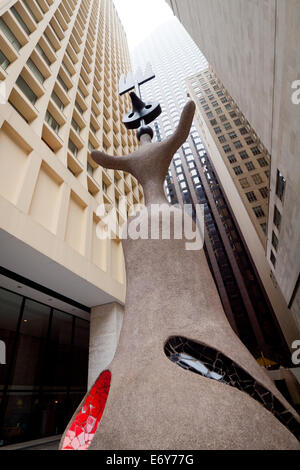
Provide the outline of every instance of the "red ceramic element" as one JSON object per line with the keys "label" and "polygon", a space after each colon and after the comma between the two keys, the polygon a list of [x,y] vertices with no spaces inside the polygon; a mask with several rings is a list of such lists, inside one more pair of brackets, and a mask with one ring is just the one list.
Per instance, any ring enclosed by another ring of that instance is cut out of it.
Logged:
{"label": "red ceramic element", "polygon": [[111,380],[111,371],[105,371],[100,374],[98,379],[87,396],[79,412],[70,426],[65,436],[62,447],[62,450],[87,450],[92,440],[100,422],[106,403],[109,391]]}

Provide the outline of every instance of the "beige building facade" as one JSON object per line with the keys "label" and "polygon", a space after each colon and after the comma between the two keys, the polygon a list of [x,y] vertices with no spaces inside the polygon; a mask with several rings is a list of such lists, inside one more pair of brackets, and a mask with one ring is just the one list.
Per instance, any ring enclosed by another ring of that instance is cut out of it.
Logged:
{"label": "beige building facade", "polygon": [[299,129],[300,115],[299,85],[300,55],[299,48],[300,8],[298,0],[266,0],[262,1],[250,0],[167,0],[175,14],[181,21],[206,57],[208,61],[259,137],[271,156],[270,189],[266,256],[271,269],[294,318],[300,325],[300,299],[299,282],[300,260],[300,211],[299,207],[300,187],[300,161],[299,157],[300,139]]}
{"label": "beige building facade", "polygon": [[[133,131],[127,131],[121,122],[130,107],[129,97],[118,95],[119,76],[129,73],[131,66],[126,36],[112,0],[11,0],[0,4],[0,274],[0,336],[7,344],[7,365],[0,370],[0,427],[3,431],[0,437],[0,445],[61,432],[55,423],[54,403],[62,407],[67,415],[87,384],[85,376],[88,366],[83,359],[89,360],[91,381],[108,355],[113,354],[120,327],[125,296],[125,275],[120,233],[133,205],[144,202],[142,188],[130,174],[120,171],[107,170],[95,164],[91,158],[91,150],[98,149],[120,156],[134,151],[139,146]],[[20,374],[14,380],[15,364],[21,354],[24,359],[21,369],[32,368],[32,376],[37,375],[42,366],[25,366],[31,349],[36,357],[44,357],[38,345],[44,341],[39,325],[48,321],[46,344],[56,341],[52,362],[57,372],[66,359],[72,357],[73,365],[64,366],[65,374],[59,385],[53,377],[51,392],[42,396],[43,405],[39,412],[42,421],[49,411],[48,428],[38,433],[26,420],[33,408],[28,401],[34,396],[36,385],[28,379],[26,399],[17,390],[24,388],[26,377]],[[113,237],[98,237],[108,231],[105,217],[110,209],[114,211],[118,223]],[[106,322],[112,325],[118,313],[118,327],[112,336],[107,335]],[[99,339],[97,345],[92,334],[88,357],[88,321],[92,321],[91,330]],[[78,377],[66,378],[76,362],[81,371]],[[31,342],[37,343],[37,350],[28,346],[23,353],[22,345]],[[97,317],[102,308],[104,313],[98,322]],[[98,344],[104,338],[105,348]],[[67,325],[72,325],[69,338]],[[98,208],[106,204],[105,212]],[[76,349],[81,362],[75,358]],[[13,314],[18,318],[13,325]],[[106,356],[99,358],[104,349]]]}
{"label": "beige building facade", "polygon": [[[99,204],[109,204],[115,207],[120,227],[124,223],[130,206],[143,200],[142,189],[131,175],[102,169],[91,160],[90,150],[100,148],[114,155],[132,152],[137,146],[136,138],[125,130],[121,120],[129,105],[127,97],[118,97],[118,77],[130,69],[130,61],[125,34],[111,0],[96,1],[48,0],[50,1],[9,2],[0,18],[1,63],[0,71],[2,100],[0,107],[0,155],[1,230],[5,248],[13,251],[14,240],[24,244],[24,254],[30,246],[39,258],[50,259],[74,286],[74,290],[53,273],[52,286],[47,278],[43,279],[42,268],[38,274],[21,259],[17,261],[4,258],[6,268],[21,274],[90,307],[110,301],[124,301],[125,291],[122,249],[118,240],[100,240],[96,235],[96,228],[101,221],[97,211]],[[90,294],[79,291],[73,278],[87,282]],[[31,253],[32,264],[35,255]]]}
{"label": "beige building facade", "polygon": [[208,68],[200,73],[188,78],[186,84],[190,94],[197,106],[195,123],[206,147],[236,219],[270,302],[289,346],[291,347],[294,340],[298,338],[298,333],[295,321],[277,284],[272,271],[266,258],[268,211],[270,176],[270,155],[246,119],[212,69]]}

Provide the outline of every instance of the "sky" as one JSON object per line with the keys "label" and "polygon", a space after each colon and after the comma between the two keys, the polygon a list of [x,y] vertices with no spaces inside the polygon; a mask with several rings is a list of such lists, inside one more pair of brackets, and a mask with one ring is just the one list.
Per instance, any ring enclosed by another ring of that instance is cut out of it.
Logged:
{"label": "sky", "polygon": [[135,46],[151,33],[156,27],[165,22],[173,16],[173,12],[165,0],[113,0],[127,35],[129,47],[131,51],[135,48]]}

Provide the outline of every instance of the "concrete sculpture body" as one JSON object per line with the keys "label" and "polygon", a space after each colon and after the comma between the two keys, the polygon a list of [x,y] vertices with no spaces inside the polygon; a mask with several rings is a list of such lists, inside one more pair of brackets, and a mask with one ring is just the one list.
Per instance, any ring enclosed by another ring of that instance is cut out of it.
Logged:
{"label": "concrete sculpture body", "polygon": [[[117,351],[109,369],[111,373],[111,384],[104,412],[101,421],[89,446],[89,450],[102,449],[299,449],[298,441],[293,434],[298,419],[297,414],[290,406],[232,330],[226,318],[203,251],[186,251],[185,246],[186,240],[136,240],[126,239],[123,244],[126,267],[127,289],[124,322]],[[143,142],[142,147],[130,156],[118,158],[108,156],[100,152],[93,152],[93,158],[104,167],[124,170],[133,174],[143,186],[146,203],[146,208],[139,217],[149,218],[147,208],[154,203],[166,203],[163,187],[163,182],[173,155],[187,138],[194,115],[194,102],[188,102],[184,109],[178,129],[171,137],[160,143]],[[229,377],[232,366],[237,376],[230,385],[209,375],[200,375],[183,369],[169,359],[176,347],[187,338],[203,357],[216,354],[211,363],[213,372],[222,371]],[[264,406],[258,396],[269,398]],[[66,434],[62,441],[64,447],[68,447],[69,441],[64,441]],[[278,418],[280,414],[285,416],[281,423]]]}

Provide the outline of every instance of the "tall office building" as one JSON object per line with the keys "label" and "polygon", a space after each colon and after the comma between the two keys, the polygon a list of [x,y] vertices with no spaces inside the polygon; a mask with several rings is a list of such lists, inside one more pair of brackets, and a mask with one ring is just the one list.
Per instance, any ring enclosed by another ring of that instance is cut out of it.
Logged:
{"label": "tall office building", "polygon": [[[222,184],[224,191],[237,220],[247,246],[271,303],[280,325],[290,345],[297,337],[297,327],[286,302],[275,280],[274,276],[265,256],[267,241],[267,231],[270,176],[270,155],[240,110],[214,72],[210,68],[200,73],[188,78],[187,83],[190,94],[195,101],[197,109],[195,122],[218,175],[222,175]],[[277,234],[280,222],[278,214],[275,220],[277,229],[272,231],[272,244],[273,250],[277,250],[278,246]]]}
{"label": "tall office building", "polygon": [[300,120],[299,75],[300,52],[299,47],[300,9],[298,0],[281,1],[277,0],[250,1],[238,0],[167,0],[174,12],[198,45],[226,89],[259,137],[271,156],[270,187],[267,244],[265,255],[290,311],[300,328],[300,252],[299,248],[300,236],[300,212],[299,208],[300,186],[300,162],[299,155],[300,141],[299,124]]}
{"label": "tall office building", "polygon": [[[225,312],[232,327],[257,359],[264,357],[280,364],[289,364],[290,353],[269,301],[241,233],[234,214],[222,187],[222,174],[217,173],[195,126],[193,126],[188,140],[174,157],[166,179],[166,194],[171,203],[190,203],[194,209],[196,204],[203,204],[205,217],[205,251]],[[188,76],[201,73],[208,66],[204,57],[177,19],[174,18],[159,28],[136,48],[134,55],[134,65],[144,67],[147,60],[152,63],[157,78],[142,87],[142,97],[159,101],[162,105],[163,113],[154,125],[157,141],[172,133],[178,122],[181,110],[187,98],[187,92],[185,80]]]}
{"label": "tall office building", "polygon": [[[130,106],[128,97],[118,97],[118,78],[131,69],[125,33],[111,0],[10,0],[0,10],[0,209],[1,217],[0,240],[0,340],[5,343],[6,353],[5,364],[0,363],[0,426],[1,432],[0,445],[61,433],[87,388],[90,311],[97,320],[97,309],[105,309],[106,324],[120,319],[125,290],[122,248],[118,238],[103,240],[96,237],[96,227],[105,227],[97,208],[102,202],[114,206],[121,226],[131,205],[143,201],[142,189],[131,175],[98,167],[91,159],[90,151],[96,147],[112,154],[125,154],[137,148],[137,139],[123,127],[121,119]],[[93,356],[94,346],[92,337],[89,360],[93,378],[102,367]],[[101,343],[101,326],[96,339]],[[109,336],[107,329],[103,336],[106,341]],[[115,333],[109,330],[113,343]]]}

